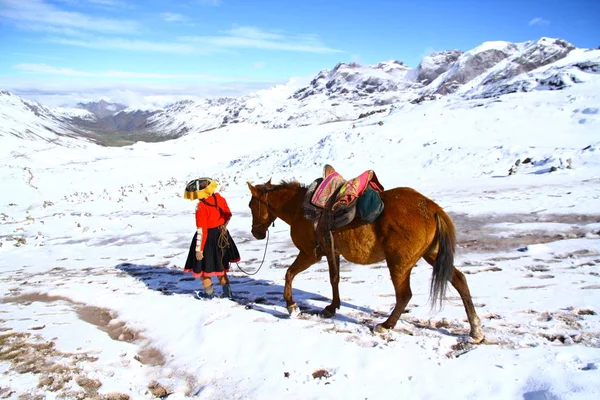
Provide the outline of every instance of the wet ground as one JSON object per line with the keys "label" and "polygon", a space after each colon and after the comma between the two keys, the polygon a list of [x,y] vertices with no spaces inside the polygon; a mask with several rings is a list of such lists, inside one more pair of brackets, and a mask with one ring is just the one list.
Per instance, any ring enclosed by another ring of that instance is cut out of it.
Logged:
{"label": "wet ground", "polygon": [[[588,225],[600,223],[600,214],[591,215],[581,214],[543,214],[539,215],[533,213],[529,214],[505,214],[483,215],[451,214],[456,227],[458,254],[473,252],[497,252],[508,251],[529,245],[546,243],[564,239],[584,237],[590,233],[600,235],[600,227],[589,227]],[[513,229],[510,235],[498,236],[499,233],[511,230],[510,228],[501,228],[492,226],[499,224],[539,224],[540,229],[529,229],[525,230]],[[552,228],[546,229],[541,229],[546,224],[552,224]],[[564,224],[564,226],[557,229],[555,224]]]}

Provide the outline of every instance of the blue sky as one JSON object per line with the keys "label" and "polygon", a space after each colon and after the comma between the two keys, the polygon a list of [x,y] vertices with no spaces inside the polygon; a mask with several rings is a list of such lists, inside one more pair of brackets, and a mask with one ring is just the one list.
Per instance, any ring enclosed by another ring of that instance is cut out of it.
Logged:
{"label": "blue sky", "polygon": [[369,64],[395,58],[415,68],[423,56],[435,51],[450,49],[468,50],[488,40],[525,41],[547,36],[566,39],[578,47],[596,47],[600,45],[600,0],[451,0],[391,1],[286,0],[0,0],[0,87],[31,98],[43,93],[48,99],[71,93],[85,93],[89,98],[109,92],[144,96],[235,95],[284,82],[293,77],[308,77],[341,61]]}

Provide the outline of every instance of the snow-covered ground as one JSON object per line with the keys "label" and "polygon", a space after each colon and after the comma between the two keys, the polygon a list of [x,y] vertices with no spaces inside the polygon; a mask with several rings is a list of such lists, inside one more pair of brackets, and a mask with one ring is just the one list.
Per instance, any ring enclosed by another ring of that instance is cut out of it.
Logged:
{"label": "snow-covered ground", "polygon": [[[600,181],[600,76],[591,74],[587,82],[561,90],[509,94],[496,99],[466,100],[453,96],[417,105],[408,104],[356,121],[274,130],[244,123],[163,143],[140,143],[124,148],[105,148],[83,143],[76,148],[3,136],[0,154],[0,292],[4,294],[0,306],[0,398],[126,398],[269,399],[591,399],[600,397]],[[323,320],[309,312],[327,305],[331,294],[326,261],[320,262],[294,279],[294,298],[307,313],[290,320],[282,296],[285,270],[297,253],[290,240],[288,225],[277,220],[267,243],[252,237],[247,183],[296,179],[307,184],[320,175],[324,163],[331,163],[346,179],[373,168],[385,187],[411,186],[437,202],[456,220],[458,239],[457,267],[465,273],[486,335],[486,344],[470,345],[465,313],[455,290],[449,289],[443,310],[433,312],[427,300],[431,268],[421,260],[412,274],[413,299],[395,329],[385,334],[372,333],[373,325],[384,320],[394,306],[393,288],[384,262],[365,267],[342,262],[341,309],[332,320]],[[231,274],[234,299],[196,300],[200,282],[181,272],[194,228],[194,204],[181,198],[186,181],[201,176],[217,177],[234,215],[229,227],[243,257],[239,267],[256,275],[247,276],[234,265]]]}

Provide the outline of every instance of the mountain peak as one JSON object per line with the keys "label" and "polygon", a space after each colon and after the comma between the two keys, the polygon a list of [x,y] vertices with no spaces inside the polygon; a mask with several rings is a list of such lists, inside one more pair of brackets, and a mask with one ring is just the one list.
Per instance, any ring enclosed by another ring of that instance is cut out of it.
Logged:
{"label": "mountain peak", "polygon": [[84,109],[94,114],[99,119],[105,118],[113,115],[127,108],[127,106],[122,104],[109,102],[103,99],[95,102],[78,103],[76,108]]}

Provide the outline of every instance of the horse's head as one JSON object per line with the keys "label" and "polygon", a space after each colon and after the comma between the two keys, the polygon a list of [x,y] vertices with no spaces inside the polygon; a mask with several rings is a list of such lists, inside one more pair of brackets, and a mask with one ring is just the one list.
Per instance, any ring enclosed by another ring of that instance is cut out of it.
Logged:
{"label": "horse's head", "polygon": [[266,236],[267,230],[277,217],[273,213],[273,209],[269,202],[269,193],[273,186],[270,179],[267,183],[261,185],[253,186],[248,182],[248,186],[252,195],[249,205],[252,215],[252,225],[251,234],[257,239],[264,239]]}

